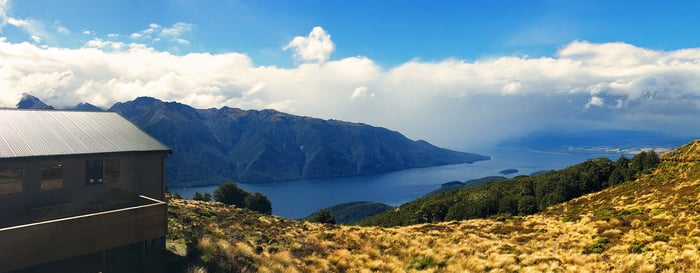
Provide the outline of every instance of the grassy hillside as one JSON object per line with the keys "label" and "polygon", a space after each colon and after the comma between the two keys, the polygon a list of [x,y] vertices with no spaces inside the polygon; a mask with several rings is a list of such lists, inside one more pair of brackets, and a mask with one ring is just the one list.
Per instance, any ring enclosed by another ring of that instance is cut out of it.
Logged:
{"label": "grassy hillside", "polygon": [[586,195],[547,209],[535,215],[495,219],[478,219],[387,228],[325,225],[262,215],[213,203],[179,200],[170,200],[168,248],[187,257],[187,261],[211,272],[243,271],[247,272],[501,272],[700,272],[700,202],[700,142],[694,142],[661,157],[662,162],[652,173],[643,175],[635,181],[624,182],[596,193]]}

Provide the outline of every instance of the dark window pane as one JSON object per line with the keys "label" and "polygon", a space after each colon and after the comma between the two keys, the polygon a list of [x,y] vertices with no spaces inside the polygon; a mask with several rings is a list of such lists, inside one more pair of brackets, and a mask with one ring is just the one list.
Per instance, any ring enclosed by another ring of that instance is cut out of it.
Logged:
{"label": "dark window pane", "polygon": [[22,168],[18,166],[0,166],[0,195],[4,195],[8,194],[17,193],[22,191]]}
{"label": "dark window pane", "polygon": [[103,183],[103,159],[92,159],[86,161],[86,182],[88,185],[95,184],[99,184]]}

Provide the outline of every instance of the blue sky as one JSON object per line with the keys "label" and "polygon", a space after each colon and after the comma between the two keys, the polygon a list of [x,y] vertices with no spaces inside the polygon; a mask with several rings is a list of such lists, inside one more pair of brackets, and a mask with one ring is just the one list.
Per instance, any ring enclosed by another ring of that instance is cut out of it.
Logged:
{"label": "blue sky", "polygon": [[[10,12],[14,17],[35,19],[50,33],[60,26],[67,28],[73,35],[48,37],[45,44],[66,47],[80,47],[86,41],[95,37],[108,38],[107,34],[120,34],[125,41],[129,34],[146,29],[153,23],[166,27],[179,23],[191,24],[191,29],[182,35],[192,44],[173,50],[172,44],[164,43],[153,44],[155,48],[179,54],[194,52],[240,52],[248,54],[258,65],[293,66],[293,60],[281,48],[295,36],[304,34],[317,25],[330,32],[337,47],[333,57],[340,58],[363,55],[389,67],[417,58],[428,61],[435,61],[452,57],[469,60],[505,55],[552,56],[557,49],[574,40],[585,40],[591,42],[624,42],[651,49],[670,50],[696,46],[700,27],[700,20],[696,19],[700,4],[694,1],[668,3],[659,1],[379,1],[243,1],[161,0],[143,1],[27,0],[10,2]],[[27,40],[27,32],[6,27],[3,34],[10,41],[17,42]],[[82,35],[82,31],[90,31],[92,35]]]}
{"label": "blue sky", "polygon": [[466,149],[541,130],[617,129],[657,131],[684,137],[698,136],[691,125],[700,125],[694,117],[700,113],[700,20],[696,19],[700,4],[695,1],[348,1],[206,1],[200,0],[104,1],[0,0],[0,106],[13,106],[25,91],[57,106],[69,106],[84,101],[108,108],[111,104],[144,95],[190,104],[199,108],[228,106],[249,109],[273,108],[295,114],[368,123],[389,128],[445,146]]}

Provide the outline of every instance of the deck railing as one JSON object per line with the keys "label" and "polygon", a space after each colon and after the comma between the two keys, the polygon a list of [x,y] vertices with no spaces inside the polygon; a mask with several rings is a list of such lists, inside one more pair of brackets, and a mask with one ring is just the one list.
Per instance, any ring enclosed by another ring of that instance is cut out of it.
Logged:
{"label": "deck railing", "polygon": [[167,228],[167,204],[159,200],[144,196],[139,196],[141,205],[51,220],[8,227],[0,228],[0,272],[7,272],[40,264],[84,255],[164,236]]}

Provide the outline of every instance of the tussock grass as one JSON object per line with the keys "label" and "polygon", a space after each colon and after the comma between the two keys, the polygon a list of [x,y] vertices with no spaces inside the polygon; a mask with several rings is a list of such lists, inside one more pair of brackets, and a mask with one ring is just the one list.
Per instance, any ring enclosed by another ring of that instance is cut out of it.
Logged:
{"label": "tussock grass", "polygon": [[204,266],[193,267],[189,272],[214,272],[229,271],[252,272],[700,272],[700,156],[700,143],[693,142],[663,156],[661,165],[652,173],[631,181],[551,207],[537,215],[448,222],[388,228],[347,226],[304,222],[260,214],[219,204],[185,200],[171,200],[169,204],[169,226],[168,243],[179,253],[185,253],[192,263]]}

